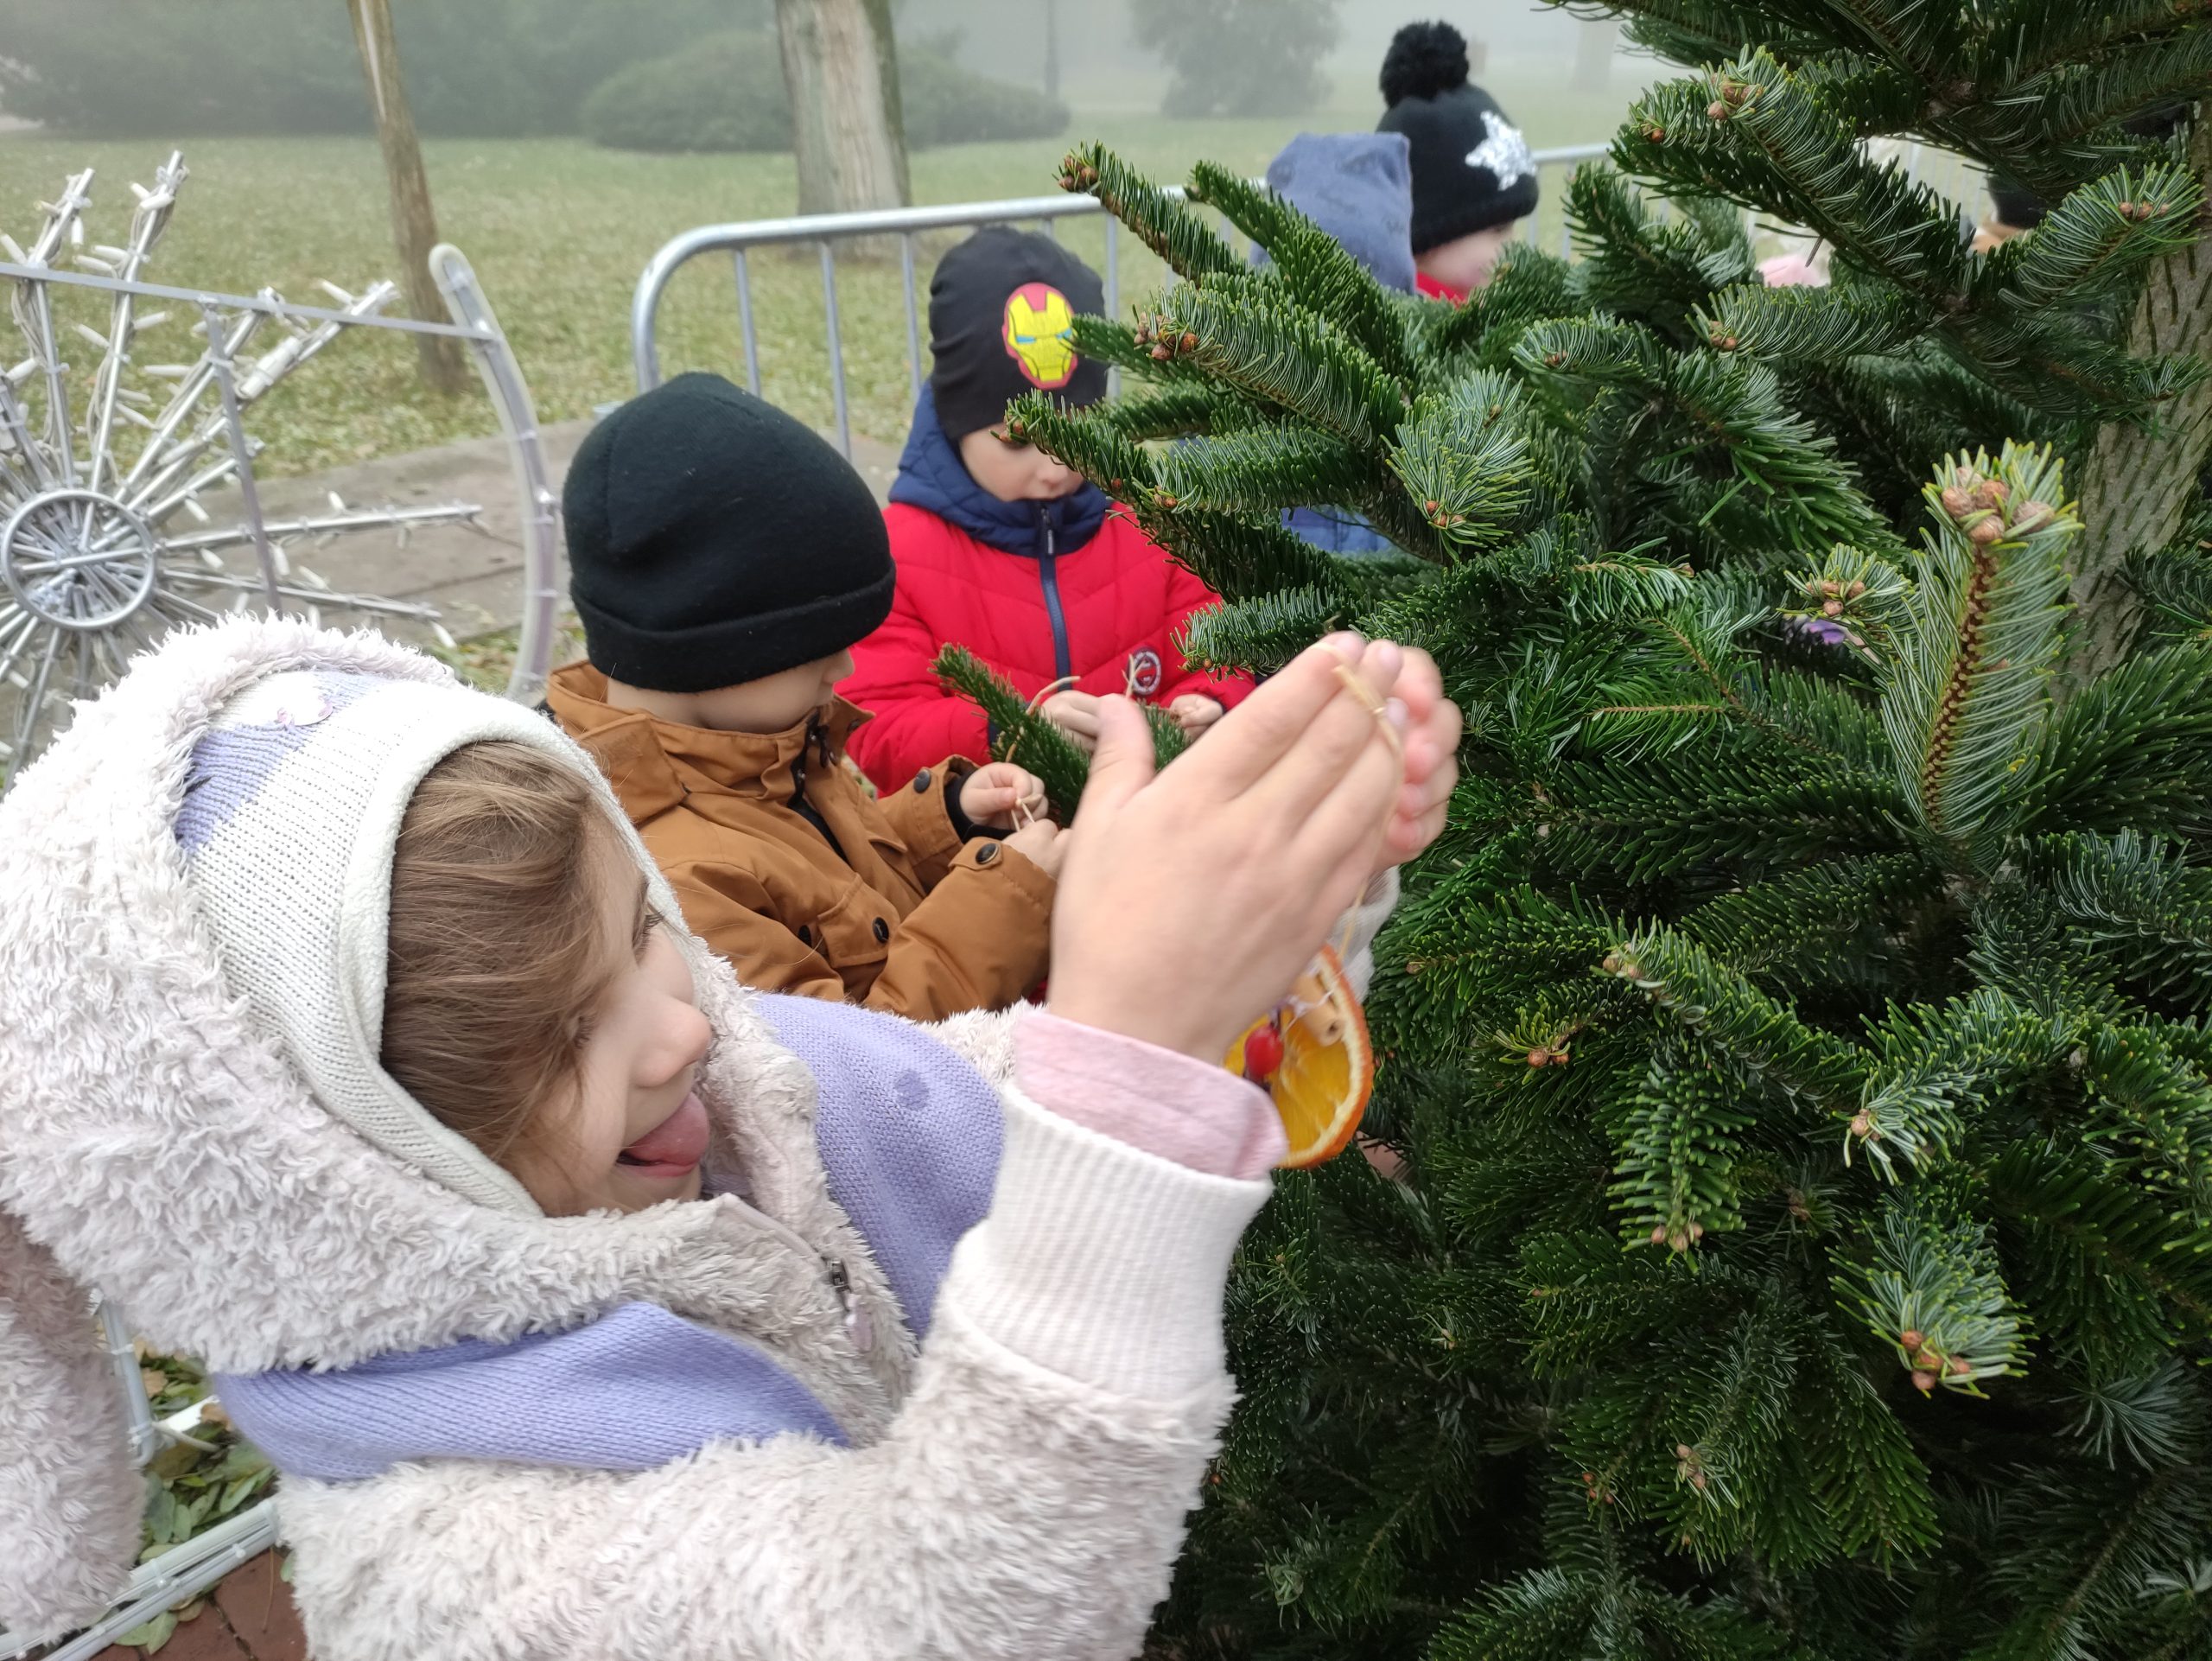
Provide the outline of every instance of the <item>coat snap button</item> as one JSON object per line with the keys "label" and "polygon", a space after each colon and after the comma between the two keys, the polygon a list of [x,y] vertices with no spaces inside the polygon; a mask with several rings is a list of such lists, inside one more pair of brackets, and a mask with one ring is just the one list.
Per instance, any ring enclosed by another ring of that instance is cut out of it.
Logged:
{"label": "coat snap button", "polygon": [[890,932],[890,927],[887,920],[879,917],[874,920],[873,930],[875,938],[879,943],[887,942]]}
{"label": "coat snap button", "polygon": [[989,842],[978,850],[976,857],[976,863],[979,867],[988,865],[995,862],[999,853],[998,844]]}
{"label": "coat snap button", "polygon": [[932,783],[932,775],[930,769],[924,768],[917,773],[912,782],[912,788],[918,793],[925,793]]}

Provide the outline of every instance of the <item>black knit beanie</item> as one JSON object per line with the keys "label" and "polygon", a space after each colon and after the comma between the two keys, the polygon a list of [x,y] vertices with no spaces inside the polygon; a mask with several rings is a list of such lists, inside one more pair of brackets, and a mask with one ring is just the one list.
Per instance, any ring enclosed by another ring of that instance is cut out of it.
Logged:
{"label": "black knit beanie", "polygon": [[1031,391],[1046,390],[1074,408],[1096,402],[1106,391],[1107,366],[1077,356],[1065,337],[1075,315],[1103,310],[1101,279],[1088,266],[1045,235],[993,226],[978,231],[943,256],[931,278],[929,309],[933,366],[930,380],[938,421],[953,441],[1002,422],[1009,402]]}
{"label": "black knit beanie", "polygon": [[588,434],[568,473],[563,495],[574,604],[584,627],[588,659],[608,678],[645,690],[689,694],[752,681],[838,652],[868,634],[889,615],[895,577],[883,518],[865,482],[830,445],[796,419],[715,374],[688,372],[620,406]]}
{"label": "black knit beanie", "polygon": [[1533,213],[1539,200],[1537,171],[1523,137],[1490,96],[1470,82],[1466,43],[1458,30],[1441,22],[1407,25],[1398,31],[1385,56],[1379,85],[1389,106],[1376,130],[1402,134],[1408,139],[1413,205],[1411,242],[1414,255]]}

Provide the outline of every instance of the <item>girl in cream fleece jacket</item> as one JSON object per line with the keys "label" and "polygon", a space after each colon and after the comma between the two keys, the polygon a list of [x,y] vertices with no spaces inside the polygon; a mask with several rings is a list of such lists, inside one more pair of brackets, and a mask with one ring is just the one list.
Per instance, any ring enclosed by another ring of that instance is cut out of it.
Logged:
{"label": "girl in cream fleece jacket", "polygon": [[117,1591],[136,1552],[140,1489],[83,1301],[99,1285],[157,1347],[205,1359],[232,1415],[277,1461],[296,1592],[319,1661],[445,1658],[1125,1658],[1138,1649],[1231,1397],[1218,1329],[1222,1281],[1281,1142],[1266,1099],[1212,1063],[1356,901],[1418,847],[1439,827],[1458,724],[1425,659],[1339,638],[1292,666],[1157,780],[1141,716],[1115,705],[1061,887],[1052,1008],[921,1027],[846,1007],[753,996],[695,945],[602,781],[551,726],[376,638],[247,620],[175,637],[92,706],[0,805],[0,1363],[16,1403],[0,1434],[0,1613],[11,1638],[65,1630]]}

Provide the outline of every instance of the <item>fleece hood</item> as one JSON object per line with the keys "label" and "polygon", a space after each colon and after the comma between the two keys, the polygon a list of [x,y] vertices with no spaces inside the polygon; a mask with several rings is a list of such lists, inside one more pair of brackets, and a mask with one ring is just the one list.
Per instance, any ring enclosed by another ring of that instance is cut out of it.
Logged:
{"label": "fleece hood", "polygon": [[[827,1252],[866,1266],[868,1249],[830,1197],[813,1147],[814,1083],[727,967],[673,922],[715,1038],[696,1083],[713,1123],[709,1162],[746,1173],[752,1203],[723,1197],[624,1216],[545,1217],[506,1175],[439,1127],[395,1085],[363,1106],[364,1079],[293,1024],[314,1016],[315,996],[272,1002],[265,984],[282,951],[242,945],[192,842],[207,818],[255,810],[203,798],[205,740],[227,730],[283,724],[253,704],[260,684],[314,678],[397,688],[412,726],[385,789],[473,738],[495,735],[542,745],[588,778],[668,920],[681,913],[595,767],[550,722],[460,685],[442,665],[369,633],[339,635],[289,621],[244,619],[174,635],[78,716],[0,805],[0,1370],[15,1397],[0,1429],[0,1624],[33,1640],[89,1620],[119,1589],[137,1554],[142,1487],[88,1309],[92,1289],[119,1301],[137,1336],[226,1373],[347,1367],[378,1356],[570,1329],[637,1300],[804,1353],[792,1372],[846,1428],[865,1436],[912,1373],[912,1344],[880,1343],[865,1359],[829,1339],[842,1318],[816,1287]],[[381,963],[358,951],[355,971],[376,983],[327,989],[372,1056],[381,1012]],[[278,945],[297,955],[330,919],[286,916]],[[290,844],[263,839],[264,862]]]}

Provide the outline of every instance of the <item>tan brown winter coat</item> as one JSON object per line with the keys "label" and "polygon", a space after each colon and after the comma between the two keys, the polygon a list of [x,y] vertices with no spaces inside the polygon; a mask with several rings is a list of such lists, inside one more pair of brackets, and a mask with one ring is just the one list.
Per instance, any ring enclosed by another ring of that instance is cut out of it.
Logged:
{"label": "tan brown winter coat", "polygon": [[825,717],[772,735],[720,732],[670,723],[607,704],[605,677],[584,663],[556,672],[546,701],[563,727],[595,758],[681,902],[686,923],[753,988],[854,1002],[925,1021],[1014,1004],[1044,978],[1054,881],[1017,850],[982,837],[963,843],[950,799],[972,767],[961,760],[931,769],[877,801],[842,762],[846,736],[866,715],[840,700]]}

